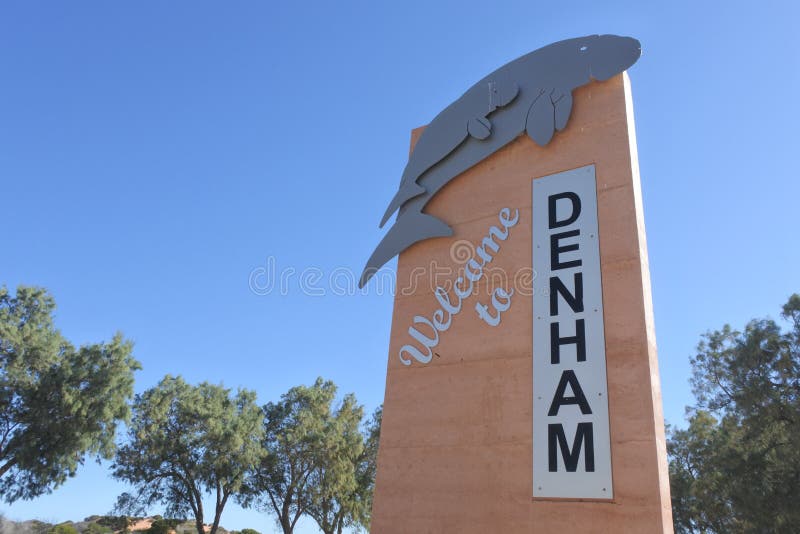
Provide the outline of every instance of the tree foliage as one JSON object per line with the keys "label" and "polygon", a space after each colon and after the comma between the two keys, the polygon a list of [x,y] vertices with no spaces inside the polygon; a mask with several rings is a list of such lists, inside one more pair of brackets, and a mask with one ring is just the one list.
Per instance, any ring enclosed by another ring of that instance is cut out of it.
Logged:
{"label": "tree foliage", "polygon": [[368,424],[364,436],[359,430],[364,411],[356,403],[354,395],[347,395],[330,419],[325,442],[310,480],[308,490],[304,496],[306,513],[314,519],[325,534],[340,534],[345,527],[361,527],[369,529],[380,419],[382,411],[378,409]]}
{"label": "tree foliage", "polygon": [[204,534],[203,496],[210,493],[216,498],[210,534],[216,534],[224,507],[229,499],[240,492],[245,474],[257,465],[263,455],[261,444],[264,432],[261,411],[255,400],[255,392],[241,389],[234,395],[224,387],[205,383],[193,387],[179,377],[166,376],[158,385],[136,396],[133,406],[133,418],[129,428],[129,441],[118,450],[113,469],[113,476],[134,485],[134,492],[121,495],[118,501],[118,510],[130,513],[144,513],[148,507],[160,503],[166,506],[165,515],[175,518],[184,517],[189,513],[194,517],[198,534]]}
{"label": "tree foliage", "polygon": [[96,522],[91,522],[84,528],[81,534],[110,534],[113,532],[111,528],[100,524]]}
{"label": "tree foliage", "polygon": [[111,342],[74,347],[53,325],[54,299],[42,288],[20,286],[13,297],[5,287],[0,287],[0,495],[8,504],[18,499],[30,499],[50,491],[74,475],[87,456],[107,459],[113,457],[117,423],[129,419],[128,401],[133,395],[133,373],[141,367],[132,356],[132,344],[117,333]]}
{"label": "tree foliage", "polygon": [[305,495],[325,440],[325,435],[330,414],[330,407],[336,393],[336,386],[331,382],[318,379],[312,387],[297,386],[284,393],[279,402],[270,402],[263,407],[263,420],[265,431],[262,447],[266,453],[259,466],[251,472],[247,484],[247,489],[241,502],[245,507],[254,506],[262,510],[273,513],[284,534],[292,534],[298,520],[306,511]]}
{"label": "tree foliage", "polygon": [[168,534],[171,532],[175,531],[176,527],[185,522],[185,519],[181,518],[175,519],[170,519],[158,518],[153,520],[149,528],[145,532],[148,534]]}
{"label": "tree foliage", "polygon": [[97,524],[108,528],[113,531],[126,531],[132,522],[130,517],[124,515],[120,516],[107,515],[105,516],[100,516],[96,521]]}
{"label": "tree foliage", "polygon": [[370,530],[374,488],[377,469],[377,460],[383,409],[382,405],[376,409],[366,427],[364,450],[357,465],[357,490],[354,498],[358,511],[355,517],[357,523],[368,531]]}
{"label": "tree foliage", "polygon": [[360,432],[363,410],[352,394],[346,396],[335,407],[336,385],[320,378],[311,386],[299,386],[291,389],[277,401],[263,406],[265,431],[263,444],[266,454],[261,463],[248,479],[248,490],[241,502],[246,506],[255,506],[274,515],[284,534],[291,534],[301,516],[306,514],[313,518],[325,533],[341,532],[344,527],[368,526],[371,506],[371,495],[374,476],[374,461],[380,417],[380,411],[367,427],[367,437]]}
{"label": "tree foliage", "polygon": [[800,296],[795,293],[783,307],[782,317],[790,324],[785,332],[775,321],[764,319],[750,321],[742,333],[726,325],[722,330],[706,334],[692,362],[694,371],[692,383],[697,403],[689,412],[690,416],[688,429],[672,431],[668,445],[669,450],[674,522],[676,531],[721,533],[736,532],[796,532],[800,521],[800,508],[796,504],[800,495]]}

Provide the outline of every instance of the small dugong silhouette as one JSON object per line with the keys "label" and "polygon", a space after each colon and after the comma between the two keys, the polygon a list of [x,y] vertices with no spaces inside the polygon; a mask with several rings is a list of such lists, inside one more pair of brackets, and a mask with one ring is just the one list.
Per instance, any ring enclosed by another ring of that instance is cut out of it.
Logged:
{"label": "small dugong silhouette", "polygon": [[539,49],[504,65],[475,84],[457,100],[436,116],[424,130],[410,155],[397,193],[390,203],[381,221],[381,227],[399,207],[398,218],[368,260],[359,282],[359,287],[363,287],[376,271],[390,259],[418,241],[430,238],[452,235],[452,229],[444,222],[421,211],[425,205],[448,182],[511,142],[524,132],[540,146],[548,145],[555,132],[565,129],[572,109],[572,90],[595,80],[604,81],[624,71],[636,62],[641,54],[641,45],[637,39],[612,35],[594,35],[557,42]]}

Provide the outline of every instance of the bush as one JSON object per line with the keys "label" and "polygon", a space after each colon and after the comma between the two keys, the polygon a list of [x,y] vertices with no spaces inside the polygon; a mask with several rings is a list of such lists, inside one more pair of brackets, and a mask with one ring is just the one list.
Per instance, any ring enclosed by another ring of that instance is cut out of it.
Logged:
{"label": "bush", "polygon": [[131,523],[127,516],[103,516],[97,519],[97,524],[107,527],[113,531],[125,531]]}
{"label": "bush", "polygon": [[71,523],[62,523],[53,527],[49,530],[48,534],[80,534]]}
{"label": "bush", "polygon": [[[37,520],[32,520],[26,523],[28,528],[27,533],[30,534],[48,534],[53,527],[53,525],[48,523]],[[2,532],[1,528],[0,532]]]}
{"label": "bush", "polygon": [[168,534],[172,531],[179,525],[185,521],[185,519],[164,519],[160,516],[156,516],[157,518],[152,522],[151,527],[147,530],[147,534]]}
{"label": "bush", "polygon": [[241,534],[262,534],[254,529],[246,528],[244,528],[246,529],[242,529]]}
{"label": "bush", "polygon": [[110,534],[113,532],[112,529],[107,526],[102,525],[96,522],[92,522],[83,530],[82,534]]}

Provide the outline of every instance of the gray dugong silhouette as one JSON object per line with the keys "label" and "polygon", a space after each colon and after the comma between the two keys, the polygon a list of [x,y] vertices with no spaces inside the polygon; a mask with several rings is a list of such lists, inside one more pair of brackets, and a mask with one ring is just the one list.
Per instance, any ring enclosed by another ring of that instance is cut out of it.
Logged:
{"label": "gray dugong silhouette", "polygon": [[637,39],[612,35],[593,35],[558,42],[539,49],[504,65],[475,84],[461,97],[435,117],[423,132],[409,158],[398,192],[392,200],[381,224],[399,207],[398,218],[368,260],[360,278],[359,287],[363,287],[376,271],[390,259],[415,243],[425,239],[452,235],[452,230],[444,221],[421,212],[425,205],[448,182],[508,144],[525,131],[539,146],[547,146],[555,132],[566,128],[572,107],[572,90],[595,80],[604,81],[624,71],[636,62],[641,54],[641,45]]}

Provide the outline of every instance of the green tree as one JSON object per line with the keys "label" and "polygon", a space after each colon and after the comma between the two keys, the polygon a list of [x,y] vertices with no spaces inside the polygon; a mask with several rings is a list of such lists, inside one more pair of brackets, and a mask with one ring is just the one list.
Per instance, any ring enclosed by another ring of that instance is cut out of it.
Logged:
{"label": "green tree", "polygon": [[363,414],[363,408],[357,404],[354,395],[345,396],[340,406],[326,418],[326,425],[322,437],[322,441],[314,467],[309,478],[308,490],[302,496],[307,514],[314,519],[325,534],[333,534],[354,523],[357,512],[354,497],[358,489],[357,470],[359,460],[364,450],[364,441],[359,429]]}
{"label": "green tree", "polygon": [[56,525],[49,530],[47,534],[79,534],[73,525],[69,523],[62,523],[57,525]]}
{"label": "green tree", "polygon": [[0,287],[0,495],[8,504],[18,499],[30,499],[50,491],[74,475],[87,456],[109,459],[114,455],[117,422],[128,420],[130,412],[128,402],[133,394],[134,371],[140,369],[139,363],[131,356],[132,344],[117,333],[110,342],[83,346],[77,349],[63,337],[53,324],[54,300],[43,288],[19,286],[13,297],[5,287]]}
{"label": "green tree", "polygon": [[354,515],[355,521],[369,533],[370,528],[374,489],[377,467],[377,460],[382,418],[382,405],[376,409],[366,427],[364,450],[357,465],[357,489],[353,498],[355,502],[354,506],[355,510]]}
{"label": "green tree", "polygon": [[240,492],[245,474],[260,462],[263,452],[261,444],[264,433],[261,410],[255,401],[255,392],[241,389],[234,395],[224,387],[205,383],[193,387],[179,377],[166,376],[158,385],[135,397],[128,442],[119,449],[113,467],[113,476],[134,485],[134,492],[120,495],[117,508],[130,514],[143,513],[152,505],[159,503],[166,505],[165,516],[182,517],[189,512],[193,516],[198,534],[204,534],[203,496],[210,493],[216,497],[210,534],[216,534],[224,507],[230,498]]}
{"label": "green tree", "polygon": [[800,523],[800,508],[796,505],[800,494],[800,295],[794,294],[783,307],[782,316],[791,325],[785,332],[775,321],[764,319],[750,321],[743,332],[735,331],[729,326],[704,336],[692,361],[694,371],[692,383],[697,405],[689,409],[689,427],[684,430],[672,430],[668,444],[674,520],[676,532],[701,532],[712,533],[747,532],[794,533]]}
{"label": "green tree", "polygon": [[308,494],[314,472],[318,467],[330,431],[331,405],[336,394],[336,386],[331,382],[318,378],[313,386],[297,386],[284,393],[279,402],[271,402],[263,406],[265,434],[262,448],[267,452],[260,464],[248,477],[247,490],[240,501],[244,507],[254,506],[261,510],[274,514],[284,534],[292,534],[297,521],[307,510]]}
{"label": "green tree", "polygon": [[312,474],[306,496],[306,513],[315,520],[325,534],[341,533],[345,527],[352,527],[369,529],[378,442],[382,409],[376,410],[363,433],[359,432],[363,411],[352,395],[347,395],[333,415],[316,468]]}

